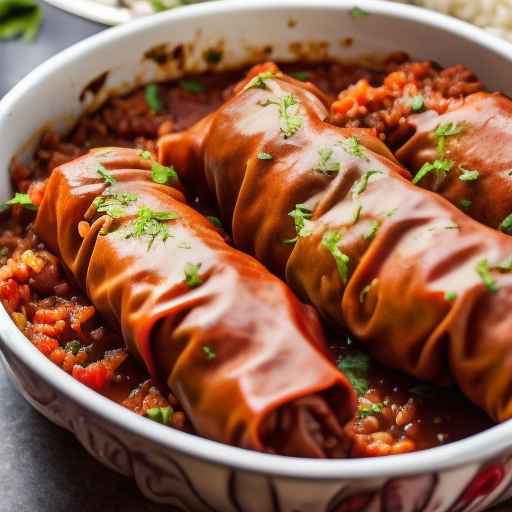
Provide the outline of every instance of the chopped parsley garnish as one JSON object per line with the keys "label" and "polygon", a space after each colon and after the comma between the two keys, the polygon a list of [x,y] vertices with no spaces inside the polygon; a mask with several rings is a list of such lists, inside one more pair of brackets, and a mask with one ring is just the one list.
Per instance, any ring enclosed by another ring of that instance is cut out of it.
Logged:
{"label": "chopped parsley garnish", "polygon": [[382,171],[373,170],[369,170],[360,178],[354,183],[352,190],[353,198],[356,198],[362,193],[366,190],[369,180],[373,175],[378,174],[382,174]]}
{"label": "chopped parsley garnish", "polygon": [[447,173],[451,170],[454,164],[452,160],[435,160],[433,163],[427,162],[423,165],[414,177],[412,181],[413,184],[417,184],[419,182],[427,175],[432,172],[435,173],[438,180],[441,181],[445,178]]}
{"label": "chopped parsley garnish", "polygon": [[462,199],[461,199],[459,203],[462,209],[467,210],[472,207],[472,202],[470,199],[464,198]]}
{"label": "chopped parsley garnish", "polygon": [[214,65],[218,64],[222,61],[223,55],[223,51],[221,50],[216,49],[212,48],[208,48],[203,54],[205,61],[209,63]]}
{"label": "chopped parsley garnish", "polygon": [[185,91],[193,94],[197,94],[202,92],[205,91],[205,86],[200,82],[196,79],[189,78],[191,79],[184,79],[179,82],[181,88]]}
{"label": "chopped parsley garnish", "polygon": [[157,407],[146,410],[145,415],[151,420],[164,425],[168,426],[171,420],[173,412],[173,408],[169,406],[165,407]]}
{"label": "chopped parsley garnish", "polygon": [[202,348],[203,353],[207,360],[211,360],[215,359],[217,355],[215,351],[212,347],[208,345],[204,345]]}
{"label": "chopped parsley garnish", "polygon": [[260,160],[272,160],[273,158],[274,157],[270,154],[265,152],[258,152],[257,157]]}
{"label": "chopped parsley garnish", "polygon": [[355,6],[351,9],[350,14],[353,18],[359,18],[369,16],[369,12],[368,12],[357,6]]}
{"label": "chopped parsley garnish", "polygon": [[331,231],[327,231],[324,235],[322,239],[322,244],[331,254],[335,260],[338,272],[342,280],[345,285],[348,279],[349,267],[350,258],[346,254],[342,253],[338,246],[338,245],[342,238],[342,234],[338,232]]}
{"label": "chopped parsley garnish", "polygon": [[411,107],[414,113],[415,112],[420,112],[424,107],[424,97],[420,94],[415,96],[412,99]]}
{"label": "chopped parsley garnish", "polygon": [[351,383],[358,396],[363,396],[368,391],[369,387],[368,379],[369,361],[370,361],[369,356],[362,352],[355,351],[338,358],[337,365],[338,369],[343,372]]}
{"label": "chopped parsley garnish", "polygon": [[363,404],[360,405],[358,409],[358,417],[362,419],[366,418],[372,415],[379,414],[381,413],[383,409],[383,405],[374,403],[374,404],[369,405]]}
{"label": "chopped parsley garnish", "polygon": [[142,150],[139,152],[139,156],[145,160],[150,160],[152,157],[152,153],[146,150]]}
{"label": "chopped parsley garnish", "polygon": [[138,238],[147,237],[149,240],[147,249],[150,250],[154,242],[159,238],[164,242],[171,236],[165,221],[178,219],[178,215],[174,212],[156,212],[145,206],[139,208],[137,214],[137,218],[133,221],[129,227],[129,231],[126,233],[125,238]]}
{"label": "chopped parsley garnish", "polygon": [[146,102],[150,108],[154,113],[158,112],[162,109],[162,105],[159,96],[158,86],[155,84],[148,84],[145,88],[145,96]]}
{"label": "chopped parsley garnish", "polygon": [[16,192],[13,198],[12,198],[5,203],[5,205],[12,206],[17,205],[22,206],[27,209],[33,211],[37,210],[37,206],[33,204],[33,203],[29,195],[25,193],[20,193]]}
{"label": "chopped parsley garnish", "polygon": [[219,218],[215,216],[207,216],[208,221],[209,220],[212,225],[218,229],[223,229],[222,223],[221,222]]}
{"label": "chopped parsley garnish", "polygon": [[297,99],[291,94],[281,98],[279,105],[280,127],[285,139],[291,137],[296,134],[303,124],[303,119],[299,112],[300,105]]}
{"label": "chopped parsley garnish", "polygon": [[121,217],[124,213],[126,207],[132,202],[138,200],[138,195],[131,193],[119,193],[115,194],[110,194],[96,197],[92,204],[98,213],[104,213],[114,219]]}
{"label": "chopped parsley garnish", "polygon": [[459,180],[464,181],[475,181],[479,179],[479,171],[475,170],[466,169],[462,167],[460,167],[461,174],[459,176]]}
{"label": "chopped parsley garnish", "polygon": [[366,154],[365,149],[361,144],[356,136],[351,136],[344,141],[342,145],[344,150],[349,154],[358,158],[368,161]]}
{"label": "chopped parsley garnish", "polygon": [[475,270],[482,280],[486,287],[490,292],[495,293],[498,291],[498,286],[491,274],[491,270],[488,261],[485,259],[481,259],[477,264]]}
{"label": "chopped parsley garnish", "polygon": [[200,263],[194,264],[189,262],[185,266],[184,270],[185,278],[186,285],[190,288],[194,288],[204,283],[199,274],[200,269],[202,264]]}
{"label": "chopped parsley garnish", "polygon": [[72,340],[74,341],[67,342],[64,347],[64,350],[73,354],[73,355],[77,355],[82,347],[81,343],[77,340]]}
{"label": "chopped parsley garnish", "polygon": [[291,211],[288,215],[294,219],[294,223],[297,236],[292,239],[284,240],[284,243],[291,244],[295,243],[298,239],[304,237],[309,236],[312,232],[311,228],[308,221],[312,215],[312,210],[303,204],[296,204],[295,209]]}
{"label": "chopped parsley garnish", "polygon": [[441,123],[436,129],[434,133],[436,140],[437,146],[437,151],[439,155],[444,155],[446,148],[446,144],[447,138],[457,135],[463,132],[464,128],[462,124],[454,122],[448,122],[446,123]]}
{"label": "chopped parsley garnish", "polygon": [[169,167],[160,164],[156,162],[152,163],[151,171],[152,179],[155,183],[162,184],[166,184],[169,182],[174,182],[178,181],[178,176],[173,166]]}
{"label": "chopped parsley garnish", "polygon": [[294,72],[290,72],[289,75],[294,78],[301,81],[308,81],[310,77],[310,73],[306,71],[296,71]]}
{"label": "chopped parsley garnish", "polygon": [[266,80],[274,78],[278,75],[271,71],[265,71],[260,73],[251,79],[244,88],[243,91],[253,88],[257,88],[264,89],[266,88]]}
{"label": "chopped parsley garnish", "polygon": [[337,161],[332,158],[333,154],[333,150],[329,148],[323,148],[318,151],[319,157],[319,161],[317,165],[314,169],[315,171],[326,174],[332,173],[336,173],[340,171],[341,166],[340,162]]}
{"label": "chopped parsley garnish", "polygon": [[368,232],[368,233],[365,234],[364,238],[368,241],[370,241],[374,239],[381,225],[381,221],[375,220],[372,224]]}
{"label": "chopped parsley garnish", "polygon": [[457,293],[452,291],[447,291],[444,296],[445,300],[451,302],[455,301],[457,297]]}
{"label": "chopped parsley garnish", "polygon": [[115,184],[116,182],[115,178],[110,174],[106,168],[101,165],[100,165],[97,170],[97,174],[103,179],[105,183],[111,186]]}
{"label": "chopped parsley garnish", "polygon": [[512,234],[512,213],[503,219],[499,226],[499,229],[504,232],[510,234]]}
{"label": "chopped parsley garnish", "polygon": [[352,219],[352,223],[355,224],[357,223],[360,217],[362,210],[362,205],[359,204],[355,206]]}
{"label": "chopped parsley garnish", "polygon": [[6,40],[13,39],[20,36],[26,41],[32,41],[38,32],[43,19],[43,13],[41,8],[35,0],[4,0],[0,2],[0,40]]}

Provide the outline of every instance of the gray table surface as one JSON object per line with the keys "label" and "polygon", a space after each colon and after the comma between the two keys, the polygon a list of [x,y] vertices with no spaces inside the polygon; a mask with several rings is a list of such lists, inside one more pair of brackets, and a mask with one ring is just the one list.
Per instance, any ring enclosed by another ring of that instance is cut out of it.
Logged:
{"label": "gray table surface", "polygon": [[[53,425],[33,410],[15,390],[0,366],[0,512],[118,512],[157,512],[168,511],[168,507],[153,504],[142,496],[131,481],[106,469],[89,456],[71,434]],[[36,42],[31,44],[18,41],[0,42],[0,98],[25,75],[41,62],[66,47],[104,29],[104,26],[75,17],[44,4],[45,21]],[[512,505],[503,507],[494,512],[512,512]]]}

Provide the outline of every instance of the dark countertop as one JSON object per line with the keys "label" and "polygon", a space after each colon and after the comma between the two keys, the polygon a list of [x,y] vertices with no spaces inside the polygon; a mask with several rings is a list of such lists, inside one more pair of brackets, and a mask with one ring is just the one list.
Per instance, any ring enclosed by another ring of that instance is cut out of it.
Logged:
{"label": "dark countertop", "polygon": [[[35,411],[15,390],[0,366],[0,465],[0,512],[118,512],[154,512],[169,511],[168,507],[153,504],[144,498],[131,481],[106,469],[89,456],[71,434],[53,425]],[[69,15],[44,3],[45,20],[37,41],[31,44],[18,41],[0,42],[0,98],[25,75],[44,60],[66,47],[104,29],[104,26]],[[512,505],[502,507],[494,512],[512,512]]]}

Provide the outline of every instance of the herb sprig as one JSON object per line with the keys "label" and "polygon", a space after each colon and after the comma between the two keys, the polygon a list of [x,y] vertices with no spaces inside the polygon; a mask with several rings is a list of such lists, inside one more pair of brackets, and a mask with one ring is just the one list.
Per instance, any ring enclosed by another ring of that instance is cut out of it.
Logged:
{"label": "herb sprig", "polygon": [[462,133],[464,129],[464,125],[460,123],[454,122],[448,122],[444,123],[441,123],[436,129],[434,133],[436,140],[436,148],[439,155],[444,155],[446,150],[446,143],[448,138]]}
{"label": "herb sprig", "polygon": [[319,157],[318,163],[314,169],[316,171],[324,174],[337,173],[341,170],[341,166],[340,162],[332,158],[333,156],[333,150],[330,148],[323,148],[318,151]]}
{"label": "herb sprig", "polygon": [[291,211],[288,215],[294,219],[294,224],[297,236],[292,239],[283,240],[287,244],[292,244],[296,242],[300,238],[308,236],[312,233],[312,229],[310,225],[309,220],[312,215],[312,210],[304,204],[296,204],[295,209]]}
{"label": "herb sprig", "polygon": [[362,352],[355,351],[338,358],[337,365],[338,369],[342,371],[351,383],[358,396],[362,396],[369,390],[368,375],[369,365],[370,361],[369,356]]}
{"label": "herb sprig", "polygon": [[322,238],[322,244],[331,254],[335,260],[338,272],[345,285],[348,279],[350,258],[339,249],[339,244],[342,238],[342,234],[334,231],[327,231]]}
{"label": "herb sprig", "polygon": [[171,236],[166,221],[178,219],[178,215],[174,212],[156,212],[145,206],[141,206],[138,211],[136,219],[131,223],[125,236],[125,238],[141,238],[145,237],[149,239],[147,249],[150,250],[156,240],[159,238],[164,242]]}

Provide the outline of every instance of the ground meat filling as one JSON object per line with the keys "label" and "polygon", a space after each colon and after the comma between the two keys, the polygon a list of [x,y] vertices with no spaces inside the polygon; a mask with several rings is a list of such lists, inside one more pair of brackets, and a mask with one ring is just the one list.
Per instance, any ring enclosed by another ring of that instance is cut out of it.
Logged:
{"label": "ground meat filling", "polygon": [[[234,86],[245,73],[245,69],[221,73],[211,73],[179,81],[147,86],[122,97],[111,98],[98,111],[83,116],[69,135],[63,137],[50,130],[42,136],[33,160],[28,166],[13,159],[11,167],[13,189],[25,197],[25,203],[6,208],[0,215],[0,300],[18,327],[41,353],[79,381],[140,415],[167,426],[193,432],[183,409],[171,393],[152,382],[136,360],[126,350],[120,336],[109,328],[90,303],[66,277],[57,257],[47,251],[32,232],[33,209],[42,202],[46,179],[54,168],[86,153],[90,148],[111,145],[137,148],[155,152],[157,138],[162,135],[185,129],[216,108],[232,95]],[[394,454],[429,448],[465,437],[489,427],[492,423],[456,391],[439,390],[384,368],[373,361],[346,336],[336,334],[332,349],[339,362],[338,366],[351,380],[359,395],[357,417],[345,427],[353,441],[351,446],[337,456],[365,457]],[[412,112],[414,98],[422,97],[422,107],[444,112],[449,103],[483,88],[470,71],[458,65],[443,71],[430,63],[410,63],[405,54],[397,53],[382,62],[361,64],[324,62],[284,65],[282,69],[301,80],[314,82],[333,99],[331,117],[335,124],[372,128],[391,145],[403,137],[401,126],[405,117]],[[329,433],[311,431],[312,438],[322,436],[328,449]],[[294,411],[284,411],[292,421],[310,421],[307,417],[293,420]],[[275,444],[288,442],[285,431]],[[207,205],[195,203],[199,209],[212,213]],[[312,414],[323,414],[312,406]]]}
{"label": "ground meat filling", "polygon": [[392,148],[396,147],[411,134],[411,128],[407,123],[407,116],[428,109],[434,110],[441,114],[447,111],[449,106],[455,105],[468,95],[483,90],[482,84],[478,81],[473,72],[461,65],[457,65],[444,69],[430,62],[414,62],[403,64],[386,76],[381,84],[374,86],[365,78],[340,91],[337,98],[331,105],[331,121],[338,126],[360,127],[369,128]]}

